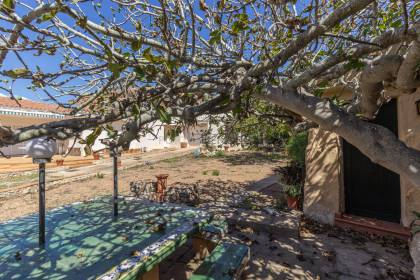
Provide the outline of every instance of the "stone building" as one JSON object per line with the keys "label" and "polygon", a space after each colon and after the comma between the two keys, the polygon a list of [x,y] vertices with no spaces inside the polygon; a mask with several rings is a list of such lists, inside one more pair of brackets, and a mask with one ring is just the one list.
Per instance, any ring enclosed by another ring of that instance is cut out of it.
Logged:
{"label": "stone building", "polygon": [[[8,97],[2,96],[0,94],[0,125],[4,126],[8,126],[15,129],[32,125],[37,125],[48,122],[57,121],[66,117],[62,109],[59,109],[57,105],[32,101],[27,99],[13,100]],[[0,148],[0,150],[6,155],[24,155],[25,153],[24,149],[26,142]],[[57,141],[58,153],[64,153],[67,148],[67,141]]]}
{"label": "stone building", "polygon": [[[0,125],[4,126],[8,126],[15,129],[32,125],[37,125],[62,119],[69,118],[65,114],[64,110],[56,105],[23,99],[16,101],[4,96],[0,96]],[[209,130],[210,125],[205,115],[198,119],[196,124],[191,126],[185,127],[175,139],[170,139],[169,134],[170,130],[175,126],[156,122],[152,132],[139,137],[139,141],[135,140],[130,143],[130,151],[144,151],[158,149],[183,147],[200,145],[204,134]],[[86,144],[79,143],[73,139],[62,141],[57,141],[57,150],[59,154],[64,154],[71,148],[70,155],[81,156],[86,156],[85,149]],[[0,148],[5,155],[16,156],[25,155],[24,149],[26,142]],[[97,151],[106,150],[107,147],[101,143],[101,139],[107,138],[107,134],[104,130],[93,144],[92,151]],[[123,121],[117,121],[112,124],[115,130],[121,131]],[[86,130],[81,133],[80,138],[85,139],[93,130]],[[219,143],[214,141],[215,145]]]}
{"label": "stone building", "polygon": [[[363,228],[372,232],[383,231],[396,235],[408,235],[408,228],[415,217],[413,211],[420,211],[420,189],[406,179],[391,171],[373,163],[350,144],[334,133],[318,128],[310,129],[306,154],[306,177],[304,189],[304,211],[306,215],[324,223],[343,225],[350,225]],[[394,95],[390,92],[386,93],[390,97],[397,96],[380,108],[374,122],[390,129],[408,146],[415,149],[420,149],[420,88],[415,93],[411,94]],[[351,93],[347,90],[342,88],[338,97],[343,100],[351,98]],[[337,94],[337,89],[325,92],[325,96],[330,97]]]}

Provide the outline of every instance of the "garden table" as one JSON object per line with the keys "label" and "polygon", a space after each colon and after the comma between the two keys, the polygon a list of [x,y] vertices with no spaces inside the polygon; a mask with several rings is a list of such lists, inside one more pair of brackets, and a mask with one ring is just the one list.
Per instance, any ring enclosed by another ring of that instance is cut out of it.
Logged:
{"label": "garden table", "polygon": [[150,270],[181,246],[194,234],[198,232],[201,226],[206,225],[211,219],[210,215],[198,209],[171,204],[156,203],[133,198],[122,198],[120,205],[120,212],[118,218],[112,217],[112,197],[102,197],[89,201],[76,203],[48,211],[46,217],[46,244],[42,250],[38,245],[38,215],[36,214],[8,221],[0,224],[0,279],[134,279]]}

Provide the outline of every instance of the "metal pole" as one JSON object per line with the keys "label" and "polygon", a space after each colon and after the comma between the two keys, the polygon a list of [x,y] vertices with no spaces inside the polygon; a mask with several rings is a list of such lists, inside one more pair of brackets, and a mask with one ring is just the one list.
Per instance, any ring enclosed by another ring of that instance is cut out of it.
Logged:
{"label": "metal pole", "polygon": [[45,243],[45,163],[39,163],[39,247],[43,247]]}
{"label": "metal pole", "polygon": [[114,217],[117,217],[118,215],[118,158],[116,152],[116,150],[113,155],[113,178],[114,184],[113,203],[113,211]]}

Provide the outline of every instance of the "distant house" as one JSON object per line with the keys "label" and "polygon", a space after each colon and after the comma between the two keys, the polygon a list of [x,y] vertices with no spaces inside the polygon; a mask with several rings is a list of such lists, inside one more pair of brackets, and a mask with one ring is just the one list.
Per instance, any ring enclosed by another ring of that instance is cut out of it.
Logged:
{"label": "distant house", "polygon": [[[146,134],[139,137],[139,140],[134,140],[130,143],[129,152],[146,151],[169,148],[182,148],[201,145],[210,128],[209,122],[206,118],[206,116],[203,116],[198,119],[196,124],[183,128],[179,135],[172,139],[170,138],[171,130],[176,128],[176,125],[172,124],[165,124],[157,121],[153,127],[152,132]],[[107,148],[101,141],[102,139],[106,139],[108,136],[106,131],[102,131],[92,147],[92,151],[95,152],[103,151],[107,152]],[[80,143],[76,141],[73,145],[74,138],[69,140],[69,147],[73,146],[73,148],[72,154],[86,156],[85,150],[86,144]],[[213,129],[211,134],[212,138],[211,143],[215,146],[220,146],[221,142],[217,140],[216,133],[217,129]],[[118,131],[121,131],[123,123],[122,121],[113,122],[112,126]],[[84,140],[93,130],[84,130],[80,136]]]}
{"label": "distant house", "polygon": [[[36,125],[48,122],[55,121],[66,118],[66,117],[57,105],[50,104],[32,101],[27,99],[13,100],[8,97],[0,96],[0,124],[3,126],[8,126],[15,129],[32,125]],[[1,148],[0,149],[4,154],[13,156],[16,155],[24,155],[25,153],[24,149],[26,142]],[[67,141],[58,141],[57,144],[59,154],[65,152],[67,148]]]}
{"label": "distant house", "polygon": [[[32,101],[27,99],[23,99],[16,101],[4,96],[0,96],[0,124],[3,126],[8,126],[12,128],[18,128],[50,122],[68,118],[64,113],[64,110],[53,104]],[[157,122],[151,133],[139,137],[139,141],[135,140],[130,143],[130,151],[145,151],[157,149],[186,147],[189,146],[197,146],[201,144],[204,134],[206,134],[210,127],[208,120],[204,116],[199,118],[196,124],[185,128],[181,132],[173,141],[170,138],[170,132],[174,125],[164,124]],[[64,154],[72,147],[71,154],[85,156],[85,144],[80,143],[73,138],[63,141],[57,141],[57,150],[59,154]],[[0,148],[1,151],[6,155],[14,156],[25,155],[24,149],[26,142]],[[100,140],[108,137],[107,132],[103,131],[95,142],[92,148],[94,152],[108,149],[102,144]],[[121,131],[123,121],[113,122],[112,126],[118,131]],[[93,130],[86,130],[81,133],[80,138],[85,139]],[[219,145],[218,141],[213,136],[213,145]]]}

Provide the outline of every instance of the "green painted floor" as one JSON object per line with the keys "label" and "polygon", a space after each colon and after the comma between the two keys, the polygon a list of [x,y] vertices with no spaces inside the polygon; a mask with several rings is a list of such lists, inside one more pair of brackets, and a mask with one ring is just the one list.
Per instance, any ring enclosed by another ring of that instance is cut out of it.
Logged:
{"label": "green painted floor", "polygon": [[[129,257],[134,251],[145,247],[155,242],[162,236],[196,216],[196,209],[183,209],[161,204],[148,204],[139,200],[124,200],[120,202],[120,213],[117,220],[113,220],[111,197],[105,197],[84,203],[74,204],[47,212],[46,223],[47,227],[46,234],[47,243],[44,250],[38,249],[38,215],[32,215],[0,224],[0,279],[94,279]],[[162,219],[164,217],[167,221],[166,229],[158,232],[152,229],[151,221]]]}

